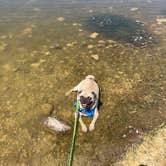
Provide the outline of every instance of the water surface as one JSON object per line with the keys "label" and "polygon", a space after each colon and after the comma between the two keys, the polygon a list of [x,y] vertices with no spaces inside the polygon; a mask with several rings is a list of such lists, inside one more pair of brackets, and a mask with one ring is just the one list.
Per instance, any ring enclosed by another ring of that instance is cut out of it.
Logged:
{"label": "water surface", "polygon": [[[103,104],[100,109],[100,116],[97,122],[95,131],[91,133],[83,134],[79,127],[77,135],[75,155],[73,164],[78,166],[87,165],[91,166],[99,165],[103,166],[112,165],[124,155],[126,151],[132,144],[141,142],[144,135],[158,126],[165,120],[166,116],[165,110],[166,96],[165,92],[166,72],[165,60],[166,50],[165,51],[166,32],[165,23],[160,24],[155,20],[158,18],[165,18],[165,4],[164,0],[157,1],[143,0],[134,0],[108,1],[90,0],[86,1],[80,0],[47,1],[41,0],[31,0],[29,1],[17,0],[12,1],[0,0],[0,48],[0,121],[0,165],[35,165],[66,165],[69,154],[72,132],[64,134],[51,134],[42,127],[43,121],[48,115],[53,105],[56,111],[54,114],[63,119],[72,125],[74,118],[73,114],[74,110],[73,103],[75,96],[74,94],[67,98],[64,97],[65,92],[74,86],[88,74],[94,74],[101,88],[101,100]],[[128,28],[122,31],[119,39],[119,33],[112,34],[112,30],[110,25],[107,30],[110,36],[103,32],[95,26],[86,23],[95,16],[99,18],[106,16],[119,16],[125,18],[134,28],[137,22],[141,23],[146,33],[152,35],[155,41],[143,47],[128,41],[125,37],[125,31],[130,38],[131,37]],[[90,35],[95,32],[99,33],[96,38],[91,38]],[[85,119],[86,123],[89,124],[91,119]]]}

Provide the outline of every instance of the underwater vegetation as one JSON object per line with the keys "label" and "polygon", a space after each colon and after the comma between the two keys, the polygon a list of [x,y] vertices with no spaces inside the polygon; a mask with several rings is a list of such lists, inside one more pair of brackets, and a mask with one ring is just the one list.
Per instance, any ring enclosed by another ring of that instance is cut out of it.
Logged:
{"label": "underwater vegetation", "polygon": [[151,45],[154,41],[152,34],[147,31],[144,24],[140,21],[131,19],[120,15],[100,14],[99,15],[95,15],[91,17],[87,20],[87,25],[90,30],[103,34],[104,37],[113,38],[114,40],[118,40],[127,42],[137,46],[145,47]]}

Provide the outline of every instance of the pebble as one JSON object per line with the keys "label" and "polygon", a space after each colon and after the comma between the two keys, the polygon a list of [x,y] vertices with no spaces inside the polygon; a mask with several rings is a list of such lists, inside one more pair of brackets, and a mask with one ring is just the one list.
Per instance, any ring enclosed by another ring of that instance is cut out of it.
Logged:
{"label": "pebble", "polygon": [[97,61],[99,60],[99,56],[97,54],[94,54],[90,56]]}
{"label": "pebble", "polygon": [[88,37],[95,39],[99,34],[100,33],[95,32],[93,33]]}
{"label": "pebble", "polygon": [[92,13],[93,13],[93,10],[91,9],[87,12]]}
{"label": "pebble", "polygon": [[108,43],[113,44],[111,43],[115,43],[115,41],[110,39],[106,41],[108,41]]}
{"label": "pebble", "polygon": [[67,43],[66,46],[68,47],[72,47],[78,43],[76,42],[70,42],[72,43]]}
{"label": "pebble", "polygon": [[139,130],[136,130],[136,133],[139,134]]}
{"label": "pebble", "polygon": [[59,22],[63,22],[65,20],[64,17],[58,17],[57,19]]}
{"label": "pebble", "polygon": [[157,23],[158,25],[159,23],[159,25],[163,23],[166,23],[166,18],[158,18],[156,19]]}
{"label": "pebble", "polygon": [[89,49],[93,49],[94,47],[94,45],[88,45],[87,48]]}
{"label": "pebble", "polygon": [[[44,53],[46,54],[44,55],[48,55],[52,54],[48,51]],[[45,62],[45,61],[44,60],[44,62]]]}
{"label": "pebble", "polygon": [[5,35],[1,35],[3,36],[0,36],[1,39],[6,39],[8,37]]}
{"label": "pebble", "polygon": [[133,12],[138,10],[138,8],[134,8],[136,7],[132,8],[131,7],[130,11],[134,11]]}
{"label": "pebble", "polygon": [[47,60],[41,59],[40,58],[39,62],[33,63],[29,66],[36,68],[40,66],[40,65],[46,61]]}
{"label": "pebble", "polygon": [[100,44],[104,44],[107,43],[103,40],[99,40],[98,43]]}
{"label": "pebble", "polygon": [[39,8],[33,8],[33,11],[38,12],[42,10]]}
{"label": "pebble", "polygon": [[32,33],[32,27],[28,27],[26,28],[22,31],[22,35],[31,35]]}
{"label": "pebble", "polygon": [[57,43],[53,45],[48,48],[55,49],[62,49],[62,46],[58,43]]}
{"label": "pebble", "polygon": [[122,137],[125,138],[127,137],[125,133]]}
{"label": "pebble", "polygon": [[8,45],[9,44],[3,43],[5,42],[0,42],[0,51],[4,51]]}

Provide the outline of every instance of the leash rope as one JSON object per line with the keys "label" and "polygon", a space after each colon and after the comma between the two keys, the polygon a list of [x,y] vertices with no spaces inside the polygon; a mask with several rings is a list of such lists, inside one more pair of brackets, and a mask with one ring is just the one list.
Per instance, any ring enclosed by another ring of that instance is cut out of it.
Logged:
{"label": "leash rope", "polygon": [[76,113],[75,117],[74,126],[72,140],[70,152],[68,164],[68,166],[72,166],[73,157],[74,155],[75,145],[76,133],[78,124],[79,112],[79,103],[78,101],[76,105],[76,109],[75,113]]}

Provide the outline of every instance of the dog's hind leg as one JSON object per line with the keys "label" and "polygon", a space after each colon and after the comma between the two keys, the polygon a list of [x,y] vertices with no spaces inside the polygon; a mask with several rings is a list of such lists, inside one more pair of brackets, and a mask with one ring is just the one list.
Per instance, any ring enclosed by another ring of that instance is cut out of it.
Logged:
{"label": "dog's hind leg", "polygon": [[97,118],[98,120],[99,112],[98,114],[98,109],[96,107],[95,113],[93,117],[92,123],[91,121],[89,128],[89,131],[93,131],[95,129],[95,125]]}
{"label": "dog's hind leg", "polygon": [[80,114],[79,121],[83,132],[87,132],[87,128],[82,119],[82,116]]}

